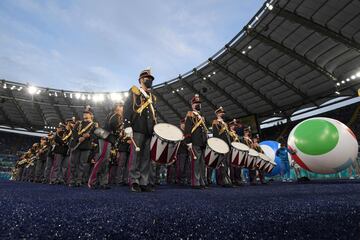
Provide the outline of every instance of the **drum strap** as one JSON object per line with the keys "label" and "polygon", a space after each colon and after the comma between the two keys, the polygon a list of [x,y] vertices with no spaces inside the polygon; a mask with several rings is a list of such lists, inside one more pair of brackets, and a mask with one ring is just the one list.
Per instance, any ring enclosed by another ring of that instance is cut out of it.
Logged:
{"label": "drum strap", "polygon": [[228,134],[229,132],[228,127],[226,123],[222,123],[223,126],[222,127],[219,132],[220,135],[226,131]]}
{"label": "drum strap", "polygon": [[149,96],[145,91],[140,88],[140,90],[143,95],[147,100],[136,110],[137,113],[141,115],[141,114],[145,108],[147,108],[149,106],[152,113],[153,119],[156,125],[157,121],[155,114],[155,110],[153,106],[152,96],[150,92]]}
{"label": "drum strap", "polygon": [[203,126],[206,131],[208,131],[208,130],[203,120],[204,119],[200,117],[202,116],[196,115],[196,121],[197,121],[191,131],[192,134],[201,124]]}

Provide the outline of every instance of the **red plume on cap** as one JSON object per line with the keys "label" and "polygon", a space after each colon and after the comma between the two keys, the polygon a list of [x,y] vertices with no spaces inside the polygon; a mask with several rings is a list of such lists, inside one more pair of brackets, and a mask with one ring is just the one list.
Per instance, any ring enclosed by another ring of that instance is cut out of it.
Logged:
{"label": "red plume on cap", "polygon": [[191,104],[200,103],[201,103],[201,102],[200,98],[198,94],[195,94],[193,98],[191,100]]}

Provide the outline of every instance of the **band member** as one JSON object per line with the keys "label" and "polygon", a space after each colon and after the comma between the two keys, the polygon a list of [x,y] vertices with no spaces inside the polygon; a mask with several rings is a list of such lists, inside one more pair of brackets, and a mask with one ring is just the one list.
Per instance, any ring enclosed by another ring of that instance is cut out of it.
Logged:
{"label": "band member", "polygon": [[28,158],[27,158],[28,160],[25,167],[25,181],[28,181],[33,182],[35,177],[35,174],[36,154],[39,148],[40,144],[38,143],[34,143],[30,150],[30,154]]}
{"label": "band member", "polygon": [[47,144],[48,146],[46,154],[46,160],[44,174],[43,183],[49,183],[50,181],[50,175],[53,163],[54,157],[54,155],[53,150],[55,146],[55,142],[54,138],[55,136],[53,132],[49,132],[47,138]]}
{"label": "band member", "polygon": [[152,171],[150,157],[150,142],[153,132],[154,126],[157,122],[155,110],[155,105],[156,99],[150,91],[154,78],[151,74],[151,70],[145,70],[140,73],[139,80],[140,88],[134,86],[131,88],[129,96],[126,101],[124,107],[124,126],[126,135],[132,140],[129,164],[129,178],[130,188],[132,192],[149,191],[153,191],[153,187],[149,185],[149,176]]}
{"label": "band member", "polygon": [[[244,134],[243,138],[244,144],[246,144],[249,148],[253,148],[253,142],[251,138],[250,128],[244,128]],[[255,185],[256,183],[256,170],[252,169],[249,168],[248,171],[249,171],[249,175],[250,185]]]}
{"label": "band member", "polygon": [[48,149],[47,139],[46,137],[42,137],[40,140],[40,148],[37,153],[37,157],[35,171],[35,182],[42,182],[43,180],[43,175],[45,167],[46,159],[47,155],[46,154],[47,147]]}
{"label": "band member", "polygon": [[115,184],[120,185],[127,185],[128,183],[128,166],[130,150],[130,146],[131,140],[127,140],[123,137],[120,137],[117,148],[118,150],[116,158],[117,166],[116,171]]}
{"label": "band member", "polygon": [[[212,126],[213,132],[213,136],[219,138],[223,140],[228,144],[230,150],[231,146],[231,143],[229,129],[227,124],[224,120],[225,112],[223,108],[224,107],[220,107],[215,111],[216,117],[217,118],[213,120]],[[223,186],[224,187],[229,187],[232,185],[231,180],[229,174],[230,168],[229,170],[230,162],[230,154],[228,153],[222,157],[222,160],[219,167],[217,171],[218,173],[218,184]]]}
{"label": "band member", "polygon": [[65,133],[63,139],[62,139],[64,142],[66,146],[67,151],[62,165],[62,180],[66,182],[67,184],[69,183],[70,171],[71,167],[70,166],[70,151],[71,153],[70,145],[72,138],[73,133],[73,129],[75,125],[75,119],[73,118],[68,118],[70,119],[66,119]]}
{"label": "band member", "polygon": [[[263,153],[264,155],[264,152],[260,146],[259,143],[259,136],[257,133],[256,135],[253,139],[253,149],[260,153]],[[267,174],[263,171],[257,170],[259,179],[260,179],[260,183],[262,184],[266,184],[265,179],[265,174]]]}
{"label": "band member", "polygon": [[[187,184],[188,179],[188,175],[190,168],[190,161],[187,146],[184,140],[180,142],[180,144],[177,155],[176,167],[177,183],[184,185]],[[180,128],[183,132],[184,134],[185,128],[185,119],[181,119],[180,122]]]}
{"label": "band member", "polygon": [[196,94],[191,101],[192,107],[192,111],[187,112],[185,123],[185,142],[187,145],[192,157],[191,164],[191,184],[192,188],[197,189],[205,188],[206,185],[205,172],[204,151],[206,147],[207,135],[207,129],[204,118],[201,114],[201,101],[199,95]]}
{"label": "band member", "polygon": [[104,136],[100,134],[98,137],[99,154],[89,178],[88,185],[89,188],[96,188],[107,189],[109,188],[108,183],[108,178],[110,155],[112,146],[115,146],[117,141],[120,136],[121,127],[122,123],[123,105],[118,103],[114,108],[113,112],[107,116],[105,123],[104,130],[107,131]]}
{"label": "band member", "polygon": [[54,159],[53,164],[50,175],[50,184],[63,184],[65,183],[63,177],[63,165],[67,151],[67,146],[64,140],[62,139],[66,138],[65,131],[65,126],[60,123],[58,127],[57,126],[55,136],[54,138],[55,142],[55,146],[53,151],[54,153]]}
{"label": "band member", "polygon": [[70,177],[69,186],[81,186],[86,176],[89,169],[89,162],[88,162],[91,149],[92,149],[92,141],[94,137],[93,132],[95,128],[95,124],[93,121],[93,114],[90,109],[86,109],[83,113],[83,120],[78,122],[74,127],[72,135],[72,140],[70,144],[71,150],[70,156],[71,160],[70,168]]}
{"label": "band member", "polygon": [[[234,185],[239,186],[242,184],[242,178],[241,173],[242,169],[243,168],[230,166],[230,172],[231,180]],[[230,129],[229,133],[231,140],[231,142],[238,142],[240,141],[240,137],[237,135],[236,130],[237,122],[235,118],[234,120],[229,123],[229,127]]]}

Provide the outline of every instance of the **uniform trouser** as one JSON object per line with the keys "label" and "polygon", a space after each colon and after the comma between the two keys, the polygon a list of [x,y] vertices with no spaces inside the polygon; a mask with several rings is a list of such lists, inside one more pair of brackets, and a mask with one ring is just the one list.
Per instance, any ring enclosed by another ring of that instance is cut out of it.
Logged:
{"label": "uniform trouser", "polygon": [[35,174],[35,181],[41,181],[43,180],[45,165],[46,161],[43,161],[45,160],[40,158],[36,160],[37,162],[36,161]]}
{"label": "uniform trouser", "polygon": [[172,184],[176,182],[176,164],[174,163],[171,165],[167,166],[167,179],[166,179],[168,184]]}
{"label": "uniform trouser", "polygon": [[55,153],[54,155],[54,159],[53,164],[51,169],[50,178],[50,182],[52,183],[59,182],[63,182],[63,168],[62,170],[63,163],[65,159],[64,155],[62,154]]}
{"label": "uniform trouser", "polygon": [[16,179],[17,181],[21,181],[22,179],[23,168],[24,169],[21,165],[21,167],[18,167],[17,171],[17,175]]}
{"label": "uniform trouser", "polygon": [[204,153],[203,149],[197,146],[193,146],[193,150],[195,154],[196,158],[197,159],[192,158],[191,161],[191,185],[194,186],[204,186],[206,185],[205,181],[205,172],[206,170],[204,158]]}
{"label": "uniform trouser", "polygon": [[83,177],[89,169],[89,164],[88,159],[90,154],[90,150],[81,150],[77,149],[72,151],[71,150],[70,159],[70,170],[69,183],[72,184],[82,184],[83,182]]}
{"label": "uniform trouser", "polygon": [[95,164],[90,175],[88,182],[88,187],[92,187],[93,185],[97,184],[101,186],[104,186],[108,184],[108,183],[109,161],[111,149],[111,143],[108,141],[103,139],[99,139],[98,141],[99,147],[99,154]]}
{"label": "uniform trouser", "polygon": [[218,178],[219,179],[218,184],[221,185],[229,185],[231,184],[231,180],[229,172],[230,172],[230,154],[226,154],[226,155],[220,157],[222,157],[221,161],[220,166],[217,170]]}
{"label": "uniform trouser", "polygon": [[115,182],[116,184],[120,184],[127,183],[128,181],[128,164],[129,156],[128,152],[118,152],[116,162],[117,160],[116,173]]}
{"label": "uniform trouser", "polygon": [[232,166],[230,167],[230,171],[231,179],[233,184],[240,185],[242,182],[242,175],[241,177],[242,168],[238,167],[234,167]]}
{"label": "uniform trouser", "polygon": [[135,147],[134,144],[131,144],[130,152],[129,165],[129,181],[130,185],[136,183],[144,186],[149,184],[150,164],[151,166],[150,159],[150,143],[151,137],[140,133],[135,132],[133,137],[138,147],[141,147],[139,152],[135,151]]}
{"label": "uniform trouser", "polygon": [[187,175],[189,171],[190,161],[188,153],[179,153],[177,157],[176,165],[177,177],[177,182],[180,183],[186,184],[187,182]]}
{"label": "uniform trouser", "polygon": [[257,171],[253,169],[249,169],[249,179],[250,183],[256,183],[256,175]]}
{"label": "uniform trouser", "polygon": [[151,185],[160,184],[160,178],[162,167],[160,164],[157,164],[150,160],[150,165],[149,180],[149,184]]}
{"label": "uniform trouser", "polygon": [[29,167],[28,169],[25,165],[23,168],[22,175],[21,177],[22,181],[27,181],[28,180],[29,170],[30,172]]}
{"label": "uniform trouser", "polygon": [[46,162],[45,163],[44,178],[45,181],[48,182],[50,181],[50,175],[53,163],[53,156],[47,156]]}

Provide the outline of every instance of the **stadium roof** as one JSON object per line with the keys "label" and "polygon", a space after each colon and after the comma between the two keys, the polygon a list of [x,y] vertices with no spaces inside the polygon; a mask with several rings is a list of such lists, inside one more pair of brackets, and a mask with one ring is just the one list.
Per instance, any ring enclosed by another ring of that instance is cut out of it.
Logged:
{"label": "stadium roof", "polygon": [[[208,121],[214,117],[214,110],[220,106],[224,107],[229,118],[235,118],[255,114],[260,121],[272,116],[289,117],[297,110],[310,107],[317,107],[328,100],[340,96],[355,96],[360,85],[360,2],[356,0],[323,0],[319,1],[307,0],[280,0],[267,2],[241,31],[225,46],[205,62],[192,70],[169,81],[155,86],[154,91],[159,100],[157,105],[160,120],[176,124],[190,108],[190,99],[197,92],[203,100],[203,111]],[[102,102],[110,93],[77,93],[58,89],[32,88],[32,94],[28,94],[29,86],[4,80],[0,89],[1,104],[0,109],[0,124],[35,130],[42,129],[46,126],[54,126],[65,119],[72,116],[79,117],[85,105],[93,106],[96,117],[101,123],[107,113],[109,104]],[[110,95],[116,99],[124,99],[127,93],[123,92]],[[96,103],[89,99],[95,96]]]}

